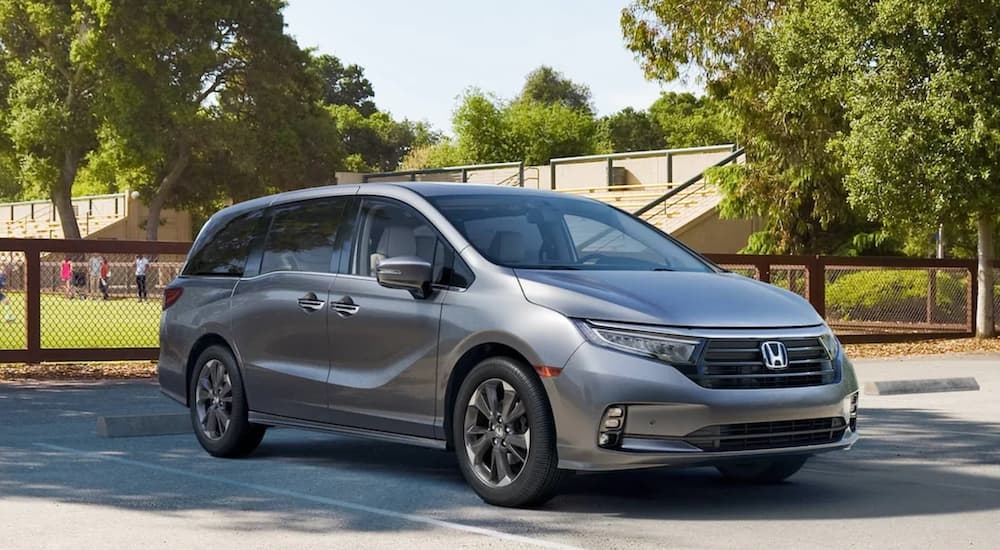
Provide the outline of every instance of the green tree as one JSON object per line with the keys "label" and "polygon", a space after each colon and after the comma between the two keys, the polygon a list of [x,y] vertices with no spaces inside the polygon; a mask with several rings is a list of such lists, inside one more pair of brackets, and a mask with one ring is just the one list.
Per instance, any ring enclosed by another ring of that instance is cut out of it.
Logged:
{"label": "green tree", "polygon": [[[726,102],[739,143],[747,148],[746,163],[714,172],[727,197],[719,207],[724,217],[762,217],[766,228],[752,237],[746,251],[780,253],[828,252],[836,249],[858,232],[859,215],[844,207],[847,194],[843,184],[845,169],[840,157],[829,150],[830,141],[848,130],[840,80],[831,71],[831,65],[813,63],[799,48],[814,50],[823,44],[799,44],[787,24],[791,15],[802,11],[799,3],[748,0],[739,2],[708,0],[695,4],[682,0],[636,0],[622,12],[622,26],[627,46],[638,54],[647,76],[667,80],[678,79],[686,67],[697,65],[703,72],[710,95]],[[805,25],[808,21],[799,17],[795,23]],[[826,58],[832,52],[818,52]]]}
{"label": "green tree", "polygon": [[[269,190],[305,185],[303,178],[325,181],[334,170],[336,148],[321,141],[331,136],[332,123],[318,105],[322,85],[310,68],[310,58],[284,31],[281,0],[241,1],[167,0],[153,4],[88,0],[100,18],[93,56],[99,66],[113,67],[102,90],[102,154],[109,165],[138,175],[135,185],[148,203],[147,239],[156,240],[161,210],[167,204],[183,204],[185,195],[203,197],[223,190],[232,196],[246,196]],[[192,168],[203,162],[230,176],[223,181],[206,181],[188,176],[212,172],[204,167]]]}
{"label": "green tree", "polygon": [[402,163],[409,169],[430,168],[466,164],[523,161],[528,164],[544,164],[553,158],[606,152],[610,149],[607,130],[595,119],[590,103],[590,92],[586,86],[573,83],[551,68],[543,66],[529,74],[521,94],[511,102],[474,88],[465,91],[452,117],[454,139],[416,148]]}
{"label": "green tree", "polygon": [[468,163],[453,140],[442,140],[433,144],[418,146],[411,149],[401,163],[402,170],[418,170],[430,168],[437,168],[463,165]]}
{"label": "green tree", "polygon": [[322,102],[327,105],[344,105],[354,107],[363,117],[368,117],[378,111],[373,100],[374,94],[372,84],[364,75],[364,69],[356,64],[345,65],[335,56],[327,54],[314,56],[312,70],[316,72],[323,86],[322,97]]}
{"label": "green tree", "polygon": [[646,111],[637,111],[629,106],[619,111],[601,119],[602,130],[606,133],[612,152],[624,152],[660,149],[666,146],[665,136],[662,129]]}
{"label": "green tree", "polygon": [[679,148],[732,143],[736,141],[735,128],[725,111],[724,102],[709,96],[697,97],[690,93],[679,93],[665,92],[649,107],[649,117],[656,122],[665,140],[665,146],[672,148]]}
{"label": "green tree", "polygon": [[459,152],[459,157],[466,163],[479,163],[506,162],[517,158],[516,148],[509,138],[509,131],[506,127],[505,111],[507,106],[498,98],[489,95],[479,90],[473,89],[466,92],[455,111],[452,118],[453,130],[456,136],[456,146]]}
{"label": "green tree", "polygon": [[546,104],[558,104],[575,111],[583,111],[593,114],[590,89],[585,85],[579,84],[565,78],[563,74],[548,66],[541,66],[528,74],[520,95],[518,99],[530,102]]}
{"label": "green tree", "polygon": [[84,54],[93,45],[96,16],[88,3],[75,0],[0,0],[0,44],[5,82],[5,100],[3,120],[10,148],[9,152],[19,166],[18,183],[27,195],[35,190],[51,199],[58,213],[65,238],[80,238],[80,232],[72,205],[72,191],[77,174],[89,153],[96,147],[94,104],[100,70]]}
{"label": "green tree", "polygon": [[312,59],[312,70],[318,75],[322,84],[322,102],[333,119],[342,138],[346,156],[344,163],[344,169],[357,172],[390,171],[397,169],[406,155],[415,147],[428,146],[441,140],[441,134],[432,130],[427,123],[405,120],[397,121],[388,113],[379,111],[373,99],[374,95],[372,85],[364,76],[362,67],[353,64],[345,67],[339,59],[330,55],[320,55]]}
{"label": "green tree", "polygon": [[411,149],[435,143],[441,139],[440,134],[433,131],[424,123],[415,123],[408,120],[396,121],[388,113],[377,111],[366,117],[354,107],[346,105],[331,105],[326,108],[334,120],[343,142],[346,158],[344,162],[345,169],[358,172],[385,172],[397,169]]}
{"label": "green tree", "polygon": [[[523,160],[527,164],[534,165],[543,164],[554,158],[606,152],[606,144],[601,143],[597,120],[588,111],[572,109],[562,104],[545,104],[533,102],[518,101],[513,103],[504,111],[503,126],[506,130],[508,143],[513,150],[513,155],[504,160],[511,161]],[[495,162],[497,161],[478,160],[475,162]]]}
{"label": "green tree", "polygon": [[962,223],[972,217],[977,227],[979,301],[977,307],[976,332],[979,337],[994,337],[993,286],[993,238],[1000,209],[1000,106],[997,102],[996,60],[1000,58],[1000,37],[993,32],[1000,21],[1000,4],[957,0],[912,1],[878,1],[864,6],[843,3],[820,13],[830,18],[849,21],[862,32],[854,33],[865,46],[856,50],[851,81],[857,89],[850,100],[851,130],[843,140],[844,157],[849,169],[847,182],[852,203],[870,216],[902,227],[934,226],[943,221]]}
{"label": "green tree", "polygon": [[464,163],[481,163],[523,161],[529,164],[542,164],[556,157],[591,154],[602,149],[597,122],[589,111],[575,110],[559,103],[543,103],[521,99],[508,103],[477,90],[471,90],[464,96],[453,117],[453,128],[457,137],[456,144]]}

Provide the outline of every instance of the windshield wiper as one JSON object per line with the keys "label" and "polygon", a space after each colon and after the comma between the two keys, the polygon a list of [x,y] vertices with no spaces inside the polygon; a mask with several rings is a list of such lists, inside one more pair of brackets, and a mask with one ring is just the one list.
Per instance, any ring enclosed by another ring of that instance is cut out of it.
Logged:
{"label": "windshield wiper", "polygon": [[652,271],[658,271],[671,272],[676,271],[675,269],[667,267],[656,267],[658,268],[653,268]]}

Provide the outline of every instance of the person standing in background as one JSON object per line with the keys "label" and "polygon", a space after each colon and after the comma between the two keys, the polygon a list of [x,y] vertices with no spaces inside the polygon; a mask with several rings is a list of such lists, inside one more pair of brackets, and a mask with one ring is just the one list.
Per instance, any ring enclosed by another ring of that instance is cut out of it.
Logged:
{"label": "person standing in background", "polygon": [[139,302],[148,301],[148,296],[146,286],[146,274],[149,263],[149,260],[143,255],[137,255],[135,262],[135,275]]}
{"label": "person standing in background", "polygon": [[4,317],[7,322],[12,322],[16,320],[13,314],[9,299],[7,297],[2,291],[6,289],[7,275],[7,268],[5,265],[4,268],[0,270],[0,304],[2,304]]}
{"label": "person standing in background", "polygon": [[95,254],[89,260],[89,274],[87,283],[88,289],[88,297],[92,298],[96,298],[97,294],[100,290],[100,275],[102,262],[101,257]]}
{"label": "person standing in background", "polygon": [[110,273],[109,270],[109,265],[105,256],[100,256],[100,270],[99,274],[100,276],[99,287],[103,295],[104,300],[109,300],[109,282],[108,278]]}
{"label": "person standing in background", "polygon": [[72,265],[69,256],[65,256],[61,265],[60,276],[67,299],[72,299],[73,295],[72,288]]}

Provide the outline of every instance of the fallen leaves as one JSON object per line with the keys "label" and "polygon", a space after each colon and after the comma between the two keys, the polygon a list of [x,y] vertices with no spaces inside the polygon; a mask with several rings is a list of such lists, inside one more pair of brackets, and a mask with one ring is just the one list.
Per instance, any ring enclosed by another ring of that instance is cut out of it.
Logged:
{"label": "fallen leaves", "polygon": [[74,380],[98,380],[147,379],[156,377],[156,364],[152,362],[131,362],[127,363],[92,363],[70,364],[61,363],[53,364],[46,363],[33,365],[25,364],[0,364],[0,381]]}
{"label": "fallen leaves", "polygon": [[987,339],[967,338],[947,339],[894,343],[860,344],[848,344],[844,346],[848,356],[852,358],[880,358],[931,355],[982,353],[1000,353],[1000,338]]}

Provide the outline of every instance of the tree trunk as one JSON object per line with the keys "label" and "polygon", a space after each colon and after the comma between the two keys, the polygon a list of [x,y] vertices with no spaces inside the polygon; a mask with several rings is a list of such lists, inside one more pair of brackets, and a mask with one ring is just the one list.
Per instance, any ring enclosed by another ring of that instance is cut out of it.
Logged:
{"label": "tree trunk", "polygon": [[993,235],[995,224],[992,213],[980,212],[977,219],[978,241],[978,297],[976,321],[976,337],[981,338],[993,338],[996,334],[994,319],[994,273],[992,264],[993,256]]}
{"label": "tree trunk", "polygon": [[80,155],[75,151],[68,149],[64,153],[64,162],[60,172],[60,179],[51,190],[50,197],[58,214],[65,239],[80,239],[81,235],[72,203],[72,188],[78,168]]}
{"label": "tree trunk", "polygon": [[182,176],[190,162],[190,151],[186,146],[182,146],[178,156],[167,175],[163,177],[154,195],[148,205],[148,213],[146,231],[146,238],[149,242],[158,240],[158,231],[161,212],[168,197]]}

